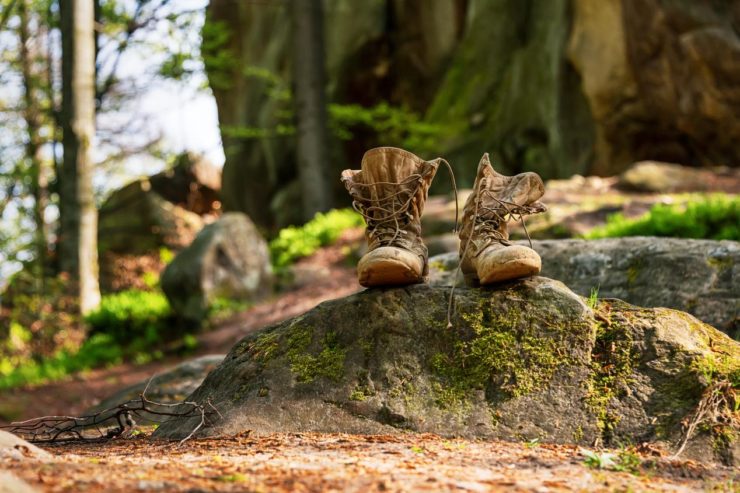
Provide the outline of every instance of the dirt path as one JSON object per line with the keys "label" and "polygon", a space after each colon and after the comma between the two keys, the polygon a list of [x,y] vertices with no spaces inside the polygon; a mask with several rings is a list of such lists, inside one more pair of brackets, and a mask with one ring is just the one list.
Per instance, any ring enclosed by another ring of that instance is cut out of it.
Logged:
{"label": "dirt path", "polygon": [[730,491],[738,485],[737,471],[722,469],[709,470],[691,462],[673,462],[662,459],[645,459],[641,467],[633,473],[598,470],[586,466],[578,450],[571,446],[543,445],[532,447],[524,444],[493,441],[445,440],[432,435],[368,436],[325,434],[278,434],[255,438],[245,434],[237,437],[191,441],[180,447],[176,443],[151,441],[146,438],[119,440],[106,444],[91,444],[48,447],[55,457],[43,465],[33,460],[0,463],[0,468],[5,468],[42,491],[54,492],[69,491],[81,492],[182,491],[358,492],[387,491],[530,491],[534,492],[595,491],[654,491],[659,492]]}

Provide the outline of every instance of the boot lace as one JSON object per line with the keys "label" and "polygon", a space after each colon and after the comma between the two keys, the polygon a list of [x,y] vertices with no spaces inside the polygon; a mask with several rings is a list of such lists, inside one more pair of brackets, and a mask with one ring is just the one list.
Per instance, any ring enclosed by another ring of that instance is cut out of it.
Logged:
{"label": "boot lace", "polygon": [[[530,248],[532,248],[532,242],[524,220],[524,216],[541,212],[540,208],[529,205],[521,205],[497,198],[490,190],[484,189],[479,195],[473,219],[473,231],[477,231],[484,241],[475,256],[480,255],[487,247],[496,242],[509,247],[511,243],[501,232],[501,226],[512,220],[520,222],[527,238]],[[490,206],[483,206],[484,196],[489,201],[496,205]]]}
{"label": "boot lace", "polygon": [[[408,249],[414,240],[408,236],[412,233],[405,227],[415,218],[410,211],[410,206],[416,202],[416,195],[423,180],[428,173],[413,173],[399,183],[391,182],[357,183],[356,186],[367,188],[380,186],[391,190],[391,193],[384,193],[382,197],[376,199],[368,198],[364,200],[365,204],[354,199],[352,205],[354,210],[361,214],[367,225],[367,231],[372,245],[387,246],[396,246]],[[458,209],[457,190],[452,169],[448,162],[439,157],[436,161],[445,163],[451,176],[455,197],[456,210],[455,217],[455,232],[457,231],[459,210]]]}

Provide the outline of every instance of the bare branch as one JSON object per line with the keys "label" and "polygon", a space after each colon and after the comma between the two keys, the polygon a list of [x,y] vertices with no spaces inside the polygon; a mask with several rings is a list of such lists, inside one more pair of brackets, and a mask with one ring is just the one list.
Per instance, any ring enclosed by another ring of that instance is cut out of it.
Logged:
{"label": "bare branch", "polygon": [[55,443],[81,441],[90,442],[108,441],[115,438],[130,436],[136,425],[132,416],[145,417],[151,420],[152,416],[179,419],[199,418],[198,423],[187,437],[178,442],[182,444],[190,439],[207,423],[208,417],[214,413],[220,415],[217,409],[208,400],[204,405],[189,401],[178,403],[161,403],[148,399],[145,394],[151,382],[151,378],[140,397],[90,415],[78,417],[68,416],[46,416],[13,423],[0,427],[31,442],[38,443]]}

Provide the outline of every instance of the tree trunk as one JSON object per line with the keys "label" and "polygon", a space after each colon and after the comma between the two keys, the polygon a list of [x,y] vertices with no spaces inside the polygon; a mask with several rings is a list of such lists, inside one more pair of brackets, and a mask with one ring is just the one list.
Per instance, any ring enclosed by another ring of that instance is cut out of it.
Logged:
{"label": "tree trunk", "polygon": [[297,130],[297,156],[299,176],[301,182],[304,219],[311,219],[315,213],[328,210],[332,206],[331,188],[328,178],[327,125],[325,84],[323,19],[322,0],[291,0],[293,31],[293,73]]}
{"label": "tree trunk", "polygon": [[70,274],[78,287],[81,313],[85,314],[98,306],[100,299],[98,279],[97,228],[97,212],[94,201],[92,178],[93,165],[91,147],[95,131],[95,61],[94,0],[61,0],[60,5],[63,55],[62,66],[63,93],[62,100],[62,115],[64,156],[60,181],[60,206],[62,210],[60,246],[60,258],[62,269]]}
{"label": "tree trunk", "polygon": [[24,94],[24,117],[28,139],[26,147],[26,153],[30,162],[31,190],[34,201],[33,215],[36,228],[34,235],[34,244],[37,279],[42,290],[47,258],[47,230],[44,216],[47,203],[47,182],[43,167],[43,160],[42,151],[43,140],[41,136],[42,116],[38,96],[39,86],[41,79],[34,71],[34,58],[38,54],[31,49],[31,38],[28,27],[29,21],[29,0],[19,0],[18,9],[20,23],[19,27],[20,47],[20,59],[22,71]]}

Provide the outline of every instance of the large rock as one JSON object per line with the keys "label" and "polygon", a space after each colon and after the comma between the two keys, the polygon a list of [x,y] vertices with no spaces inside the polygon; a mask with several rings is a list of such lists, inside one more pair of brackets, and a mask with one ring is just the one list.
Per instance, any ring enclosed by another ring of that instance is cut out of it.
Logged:
{"label": "large rock", "polygon": [[[740,248],[739,242],[645,237],[629,237],[597,240],[533,240],[533,246],[543,259],[542,275],[560,280],[580,295],[590,296],[593,290],[599,297],[618,298],[643,307],[665,307],[683,310],[727,333],[736,339],[740,339]],[[449,285],[458,257],[456,252],[430,258],[431,282],[438,285]]]}
{"label": "large rock", "polygon": [[242,213],[226,213],[217,221],[203,228],[191,245],[181,251],[165,269],[161,278],[161,285],[175,313],[184,319],[197,322],[205,317],[212,302],[218,298],[252,301],[271,293],[272,277],[269,250],[266,242],[249,218]]}
{"label": "large rock", "polygon": [[98,239],[100,252],[131,253],[139,254],[158,250],[162,247],[180,249],[188,245],[203,226],[204,222],[201,216],[167,200],[154,190],[149,179],[140,179],[112,193],[100,209]]}
{"label": "large rock", "polygon": [[[145,396],[149,401],[167,405],[181,402],[199,386],[207,374],[223,361],[225,355],[205,355],[182,363],[170,369],[123,389],[108,397],[92,408],[85,412],[85,415],[91,415],[111,409],[133,400],[139,399],[145,390]],[[161,422],[161,417],[151,416],[146,412],[137,414],[137,424]],[[155,410],[171,410],[164,406],[153,405],[149,408]]]}
{"label": "large rock", "polygon": [[[490,151],[497,168],[508,172],[537,171],[545,178],[563,178],[576,174],[616,175],[638,160],[658,160],[694,166],[734,166],[740,161],[740,93],[737,82],[740,78],[740,10],[736,1],[640,0],[414,0],[365,1],[333,0],[325,1],[328,88],[331,102],[372,107],[385,103],[421,114],[423,126],[406,125],[403,132],[376,132],[373,124],[353,125],[356,111],[332,113],[343,130],[349,129],[353,138],[332,144],[331,174],[359,161],[364,150],[375,145],[405,145],[424,157],[444,156],[456,165],[458,184],[470,186],[482,151]],[[280,3],[255,4],[226,0],[215,0],[209,3],[203,48],[205,63],[218,107],[226,157],[224,196],[225,209],[246,212],[261,226],[275,226],[278,197],[288,177],[297,177],[294,145],[284,126],[291,123],[280,115],[291,106],[284,89],[290,87],[290,10]],[[348,198],[337,179],[333,193],[339,204]],[[449,189],[446,180],[435,180],[434,190]]]}
{"label": "large rock", "polygon": [[200,155],[187,152],[177,156],[174,166],[149,178],[153,190],[166,200],[196,214],[203,215],[216,213],[221,209],[220,194],[222,184],[221,175],[221,169]]}
{"label": "large rock", "polygon": [[221,170],[199,155],[185,153],[179,156],[172,167],[152,176],[135,181],[113,192],[100,209],[99,222],[99,244],[101,252],[130,253],[138,254],[157,250],[161,247],[179,249],[187,246],[205,223],[220,213],[221,205],[219,198],[221,186]]}
{"label": "large rock", "polygon": [[[665,309],[643,309],[615,300],[602,300],[593,309],[563,284],[546,278],[535,278],[490,289],[457,289],[451,327],[447,325],[449,288],[420,285],[394,289],[373,289],[322,304],[305,314],[249,335],[236,344],[220,366],[211,372],[188,400],[218,403],[218,411],[200,433],[207,435],[245,431],[382,433],[410,431],[516,440],[539,438],[543,441],[609,445],[657,441],[674,450],[683,437],[681,424],[707,396],[720,389],[730,397],[727,385],[740,384],[740,344],[686,313]],[[727,417],[737,415],[723,405],[712,411],[720,422],[705,422],[689,440],[686,454],[732,463],[738,451],[737,442],[725,439],[740,430]],[[179,418],[166,421],[155,433],[162,438],[186,437],[201,420]]]}

